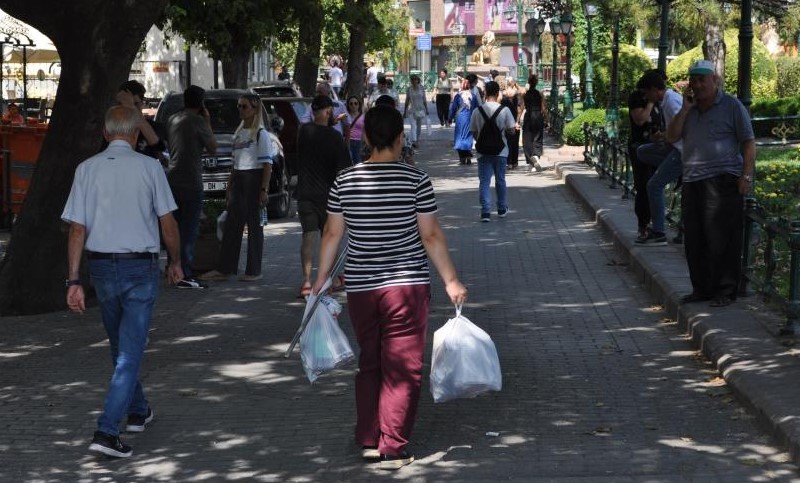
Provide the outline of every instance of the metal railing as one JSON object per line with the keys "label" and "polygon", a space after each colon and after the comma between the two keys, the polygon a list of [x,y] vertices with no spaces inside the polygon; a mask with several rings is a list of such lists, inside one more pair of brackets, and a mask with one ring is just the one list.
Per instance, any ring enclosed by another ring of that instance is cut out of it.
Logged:
{"label": "metal railing", "polygon": [[[742,272],[739,287],[739,295],[747,295],[749,285],[766,301],[778,307],[786,317],[786,323],[780,334],[800,334],[800,249],[800,220],[792,220],[772,215],[761,206],[756,198],[750,196],[745,199],[744,240],[742,258]],[[598,172],[600,179],[610,179],[609,188],[623,188],[623,199],[635,193],[632,179],[632,169],[627,146],[627,140],[609,137],[604,127],[584,123],[583,128],[585,136],[584,161]],[[800,115],[768,118],[752,118],[754,129],[760,122],[776,124],[769,131],[778,141],[761,137],[756,144],[763,146],[769,145],[797,143],[800,139],[790,140],[786,135],[798,132],[789,130],[790,124],[800,120]],[[668,185],[665,194],[667,205],[667,220],[681,232],[680,219],[680,191]]]}

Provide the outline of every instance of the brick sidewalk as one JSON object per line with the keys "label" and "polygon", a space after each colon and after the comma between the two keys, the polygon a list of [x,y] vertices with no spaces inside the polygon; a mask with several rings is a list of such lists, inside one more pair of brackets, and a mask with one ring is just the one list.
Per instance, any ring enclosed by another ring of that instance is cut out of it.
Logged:
{"label": "brick sidewalk", "polygon": [[[296,219],[278,220],[266,228],[265,278],[257,284],[224,281],[203,292],[164,288],[158,302],[142,377],[156,413],[156,421],[144,434],[122,436],[135,449],[134,457],[124,461],[101,460],[86,451],[111,371],[97,307],[82,316],[60,313],[34,317],[0,318],[0,481],[360,481],[393,480],[423,481],[628,482],[661,481],[790,481],[796,470],[761,431],[714,371],[658,308],[601,232],[553,169],[537,175],[519,169],[509,174],[510,217],[485,224],[478,221],[477,166],[460,166],[448,140],[453,131],[436,128],[423,135],[417,163],[434,177],[440,216],[456,266],[471,295],[464,314],[491,334],[499,350],[505,383],[500,393],[435,405],[428,391],[427,364],[419,415],[411,445],[419,461],[394,474],[385,474],[362,462],[352,442],[354,366],[323,377],[315,386],[308,385],[296,354],[288,361],[281,356],[302,315],[303,302],[294,298],[299,284],[299,226]],[[430,334],[454,313],[439,281],[434,279]],[[578,149],[548,149],[543,161],[550,166],[579,159]],[[353,341],[346,314],[341,325]]]}

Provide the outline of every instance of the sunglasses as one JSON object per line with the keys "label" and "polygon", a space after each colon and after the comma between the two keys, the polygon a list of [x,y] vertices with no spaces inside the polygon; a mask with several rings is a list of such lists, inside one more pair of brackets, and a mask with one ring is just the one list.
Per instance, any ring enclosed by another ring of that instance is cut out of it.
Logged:
{"label": "sunglasses", "polygon": [[348,105],[358,105],[360,104],[356,101],[352,101],[354,102],[349,102]]}

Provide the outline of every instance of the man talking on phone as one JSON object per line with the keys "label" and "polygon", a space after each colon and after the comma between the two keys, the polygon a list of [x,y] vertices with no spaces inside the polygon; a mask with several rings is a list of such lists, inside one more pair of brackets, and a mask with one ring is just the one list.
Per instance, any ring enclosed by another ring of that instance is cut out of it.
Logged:
{"label": "man talking on phone", "polygon": [[167,178],[178,209],[173,213],[179,227],[181,259],[184,278],[176,284],[176,288],[195,289],[206,287],[194,278],[191,269],[193,259],[194,245],[198,235],[203,200],[202,165],[201,155],[204,148],[210,154],[215,154],[217,145],[212,132],[209,113],[204,104],[205,90],[198,86],[191,85],[184,92],[184,109],[172,115],[167,122],[168,143],[170,152],[169,170]]}
{"label": "man talking on phone", "polygon": [[744,195],[751,190],[755,156],[754,135],[749,114],[738,99],[722,91],[720,79],[711,60],[698,60],[691,65],[688,72],[690,92],[684,93],[683,105],[667,129],[666,141],[673,143],[683,139],[683,158],[682,211],[684,226],[684,245],[693,291],[681,299],[682,303],[709,301],[712,307],[724,307],[736,300],[740,278],[744,219]]}

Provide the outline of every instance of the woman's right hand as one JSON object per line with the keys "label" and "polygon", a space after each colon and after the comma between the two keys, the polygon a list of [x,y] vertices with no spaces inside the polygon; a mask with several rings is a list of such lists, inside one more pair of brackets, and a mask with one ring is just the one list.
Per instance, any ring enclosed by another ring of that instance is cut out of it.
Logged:
{"label": "woman's right hand", "polygon": [[454,280],[449,283],[445,286],[447,294],[450,298],[452,303],[456,305],[461,305],[465,303],[467,299],[467,295],[468,291],[464,285],[458,280]]}

